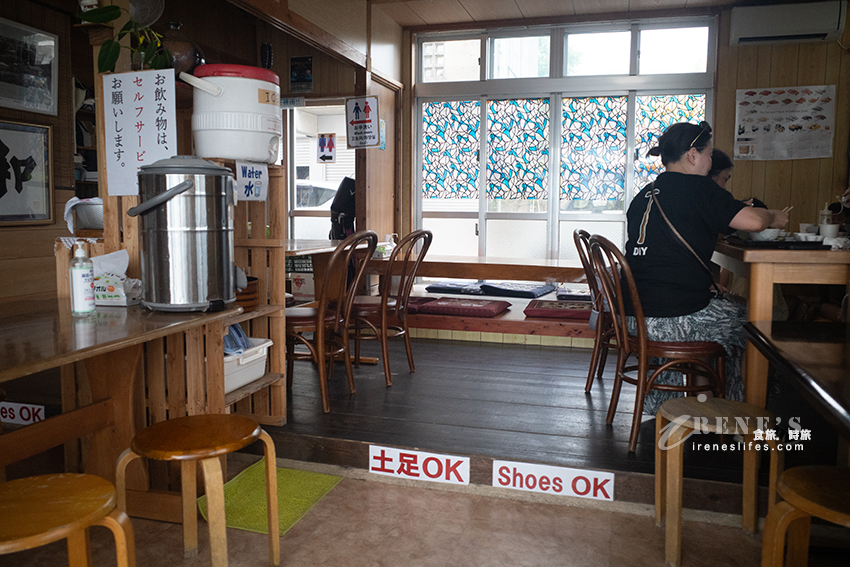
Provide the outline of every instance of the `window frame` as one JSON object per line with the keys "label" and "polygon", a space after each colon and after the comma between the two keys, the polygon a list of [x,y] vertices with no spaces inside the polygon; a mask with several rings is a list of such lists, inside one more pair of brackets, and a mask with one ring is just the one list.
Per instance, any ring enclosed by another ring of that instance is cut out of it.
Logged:
{"label": "window frame", "polygon": [[[705,120],[712,122],[718,42],[718,24],[716,16],[702,16],[638,20],[622,20],[605,23],[572,24],[461,32],[433,32],[416,35],[414,44],[419,62],[424,42],[478,39],[481,47],[480,76],[479,80],[425,83],[421,81],[422,65],[416,64],[416,82],[413,88],[416,151],[413,184],[414,192],[414,225],[421,228],[424,218],[478,218],[478,249],[481,256],[486,255],[487,219],[547,220],[547,258],[558,258],[560,237],[559,228],[563,221],[615,222],[625,225],[626,213],[633,196],[635,137],[636,96],[698,94],[705,96]],[[587,213],[560,210],[561,111],[563,98],[587,97],[628,96],[628,115],[624,207],[622,211]],[[488,124],[485,116],[490,99],[550,98],[548,211],[532,213],[487,212],[486,184]],[[479,100],[479,135],[480,147],[479,158],[478,211],[423,211],[422,184],[423,105],[428,102]],[[641,75],[637,74],[639,33],[643,30],[708,26],[707,65],[706,72],[663,75]],[[566,36],[571,33],[593,33],[627,30],[631,31],[630,74],[623,75],[566,76]],[[546,33],[550,36],[549,77],[510,79],[492,79],[492,45],[496,38],[542,35]]]}

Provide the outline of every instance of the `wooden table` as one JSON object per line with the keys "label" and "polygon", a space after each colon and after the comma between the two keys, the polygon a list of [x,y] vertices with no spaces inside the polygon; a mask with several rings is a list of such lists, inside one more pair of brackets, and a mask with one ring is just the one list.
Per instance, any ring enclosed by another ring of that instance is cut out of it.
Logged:
{"label": "wooden table", "polygon": [[[139,385],[136,379],[139,375],[143,343],[185,331],[196,335],[212,324],[221,333],[223,320],[241,313],[241,307],[235,306],[217,313],[172,313],[148,311],[136,306],[127,308],[97,307],[97,318],[79,319],[72,317],[68,299],[0,305],[0,383],[27,376],[45,370],[80,361],[85,365],[93,403],[0,436],[0,468],[74,439],[91,435],[83,472],[98,475],[114,483],[116,462],[121,452],[129,447],[139,423],[144,423],[144,416],[136,416],[138,401],[134,397]],[[205,359],[203,339],[195,341],[187,339],[186,364],[190,371]],[[195,397],[194,385],[207,378],[201,370],[194,379],[187,376],[187,398]],[[130,485],[138,490],[146,490],[144,470],[138,469]],[[191,413],[192,399],[186,403]]]}
{"label": "wooden table", "polygon": [[[814,250],[790,250],[746,248],[723,241],[718,241],[712,260],[721,266],[741,276],[749,278],[748,321],[764,321],[773,319],[773,285],[779,283],[835,284],[850,285],[850,251]],[[766,407],[769,362],[752,342],[748,342],[744,372],[745,394],[747,402],[760,407]],[[744,502],[754,502],[757,495],[748,492],[747,487],[756,487],[757,455],[756,451],[744,451],[744,470],[749,472],[752,478],[744,479]],[[746,525],[755,525],[755,510],[744,509],[744,520]]]}
{"label": "wooden table", "polygon": [[[764,321],[772,319],[773,305],[773,285],[778,283],[850,285],[850,251],[753,249],[718,241],[712,261],[749,280],[748,321]],[[753,344],[748,344],[745,377],[746,402],[763,407],[766,402],[768,362]]]}
{"label": "wooden table", "polygon": [[[586,282],[585,271],[578,260],[555,260],[520,258],[465,256],[434,255],[428,254],[421,263],[416,276],[469,279],[488,279],[570,283]],[[373,260],[373,273],[384,273],[387,268],[380,265],[383,260]]]}
{"label": "wooden table", "polygon": [[749,340],[769,361],[782,378],[787,382],[838,430],[846,439],[850,441],[850,337],[847,325],[843,323],[823,322],[753,321],[744,325]]}

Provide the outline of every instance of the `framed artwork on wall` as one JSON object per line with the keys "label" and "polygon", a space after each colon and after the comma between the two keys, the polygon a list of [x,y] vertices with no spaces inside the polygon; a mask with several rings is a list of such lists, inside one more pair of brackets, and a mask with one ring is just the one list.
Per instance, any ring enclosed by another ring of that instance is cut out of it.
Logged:
{"label": "framed artwork on wall", "polygon": [[8,20],[0,18],[0,106],[44,114],[57,115],[58,69],[58,36]]}
{"label": "framed artwork on wall", "polygon": [[40,224],[49,224],[54,222],[52,160],[52,130],[50,126],[28,124],[0,121],[0,226]]}

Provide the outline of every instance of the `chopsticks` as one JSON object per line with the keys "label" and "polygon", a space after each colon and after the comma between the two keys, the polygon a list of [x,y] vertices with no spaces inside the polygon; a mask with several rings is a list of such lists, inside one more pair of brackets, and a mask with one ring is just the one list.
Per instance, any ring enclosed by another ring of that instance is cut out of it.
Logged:
{"label": "chopsticks", "polygon": [[787,213],[791,211],[794,207],[793,206],[789,206],[782,210],[783,213]]}

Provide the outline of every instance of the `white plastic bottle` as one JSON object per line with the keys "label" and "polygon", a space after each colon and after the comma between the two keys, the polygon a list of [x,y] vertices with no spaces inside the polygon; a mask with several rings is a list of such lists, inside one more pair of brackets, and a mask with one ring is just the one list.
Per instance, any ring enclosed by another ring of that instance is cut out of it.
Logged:
{"label": "white plastic bottle", "polygon": [[89,317],[95,315],[95,299],[93,283],[94,279],[92,261],[86,256],[85,251],[81,247],[77,247],[75,251],[74,256],[70,263],[70,275],[71,299],[72,313],[74,317]]}

